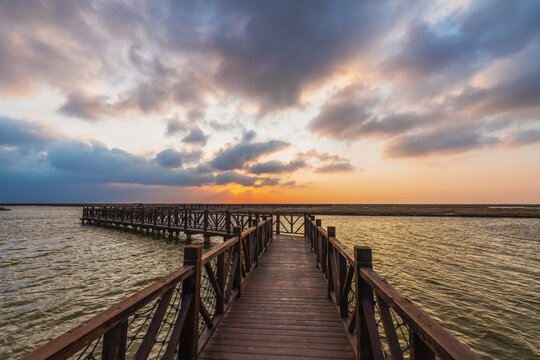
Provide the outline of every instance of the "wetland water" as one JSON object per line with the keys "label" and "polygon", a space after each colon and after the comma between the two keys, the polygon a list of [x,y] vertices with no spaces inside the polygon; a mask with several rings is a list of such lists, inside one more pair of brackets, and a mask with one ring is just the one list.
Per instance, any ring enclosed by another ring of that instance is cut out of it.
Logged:
{"label": "wetland water", "polygon": [[[540,219],[513,219],[334,216],[322,216],[323,226],[337,226],[337,238],[349,246],[366,245],[372,246],[375,270],[484,358],[505,359],[538,359],[540,355]],[[182,242],[114,229],[80,225],[81,208],[44,207],[12,207],[12,211],[0,213],[0,359],[16,358],[66,331],[181,266],[182,262]],[[212,245],[221,243],[221,239],[216,237]]]}

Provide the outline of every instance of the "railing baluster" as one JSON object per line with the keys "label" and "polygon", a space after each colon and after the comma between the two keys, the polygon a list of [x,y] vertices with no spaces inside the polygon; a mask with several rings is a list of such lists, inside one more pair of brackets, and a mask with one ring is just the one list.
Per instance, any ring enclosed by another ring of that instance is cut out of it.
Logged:
{"label": "railing baluster", "polygon": [[382,319],[383,326],[388,343],[390,354],[393,360],[403,360],[403,356],[402,354],[400,345],[397,337],[396,330],[393,323],[391,314],[388,305],[381,297],[377,295],[376,298],[381,319]]}
{"label": "railing baluster", "polygon": [[202,246],[198,245],[189,245],[184,248],[184,265],[195,265],[195,270],[194,274],[185,279],[182,284],[182,291],[183,303],[191,296],[191,302],[187,311],[185,328],[181,332],[179,342],[179,358],[185,360],[195,360],[198,354],[198,338],[199,316],[200,294],[201,268]]}
{"label": "railing baluster", "polygon": [[418,335],[411,329],[409,333],[410,358],[412,360],[435,360],[435,354]]}
{"label": "railing baluster", "polygon": [[102,360],[124,360],[125,356],[127,335],[128,320],[126,319],[104,334],[104,338],[102,356]]}
{"label": "railing baluster", "polygon": [[147,332],[144,337],[142,342],[135,356],[134,360],[143,360],[147,359],[155,342],[157,334],[172,296],[175,289],[172,288],[163,294],[159,304],[154,315],[150,324]]}

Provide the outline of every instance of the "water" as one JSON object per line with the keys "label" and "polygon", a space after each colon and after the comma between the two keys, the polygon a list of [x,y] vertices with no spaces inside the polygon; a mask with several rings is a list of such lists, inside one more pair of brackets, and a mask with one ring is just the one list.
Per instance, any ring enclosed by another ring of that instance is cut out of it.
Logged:
{"label": "water", "polygon": [[336,226],[336,237],[350,248],[356,245],[366,245],[372,248],[374,269],[415,303],[426,311],[446,328],[485,359],[540,359],[540,219],[497,219],[479,218],[321,216],[322,225]]}
{"label": "water", "polygon": [[182,243],[178,241],[153,237],[119,229],[103,228],[80,224],[81,208],[36,207],[13,207],[11,211],[0,211],[0,359],[12,359],[30,351],[58,336],[167,274],[181,267],[183,259]]}
{"label": "water", "polygon": [[[373,250],[375,270],[484,358],[503,359],[540,359],[540,219],[515,219],[322,216],[323,224],[336,226],[338,239],[351,247],[355,245],[370,245]],[[43,344],[181,266],[182,262],[182,243],[121,230],[80,225],[81,208],[33,207],[14,207],[12,211],[0,213],[0,359],[15,358]],[[213,245],[221,242],[216,238]]]}

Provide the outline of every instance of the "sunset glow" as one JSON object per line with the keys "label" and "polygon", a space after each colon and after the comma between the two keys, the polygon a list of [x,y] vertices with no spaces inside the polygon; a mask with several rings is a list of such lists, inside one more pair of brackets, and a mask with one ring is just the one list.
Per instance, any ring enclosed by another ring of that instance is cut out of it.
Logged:
{"label": "sunset glow", "polygon": [[160,1],[48,1],[1,2],[0,10],[0,202],[199,202],[266,203],[540,203],[540,2],[534,1],[479,0],[463,1],[243,1],[226,2]]}

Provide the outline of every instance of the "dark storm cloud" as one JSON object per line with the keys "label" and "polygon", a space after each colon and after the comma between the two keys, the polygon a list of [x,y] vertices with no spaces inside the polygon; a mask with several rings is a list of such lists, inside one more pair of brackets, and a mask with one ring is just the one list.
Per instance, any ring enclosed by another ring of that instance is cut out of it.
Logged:
{"label": "dark storm cloud", "polygon": [[230,145],[218,151],[214,158],[210,163],[216,170],[232,170],[245,168],[249,162],[257,160],[259,157],[276,152],[291,145],[287,142],[275,140],[269,140],[271,141],[252,143],[241,143],[234,145]]}
{"label": "dark storm cloud", "polygon": [[496,137],[483,135],[478,126],[461,126],[457,127],[440,129],[430,132],[404,135],[391,139],[387,144],[385,151],[385,155],[389,157],[421,157],[436,154],[456,153],[498,144],[501,141]]}
{"label": "dark storm cloud", "polygon": [[306,85],[324,78],[332,72],[332,67],[348,59],[361,49],[370,47],[378,32],[388,26],[399,12],[408,8],[410,2],[385,1],[296,1],[292,2],[274,1],[239,1],[214,3],[174,2],[165,20],[171,44],[179,49],[210,53],[218,56],[220,60],[215,79],[223,88],[259,102],[261,114],[298,104],[300,94]]}

